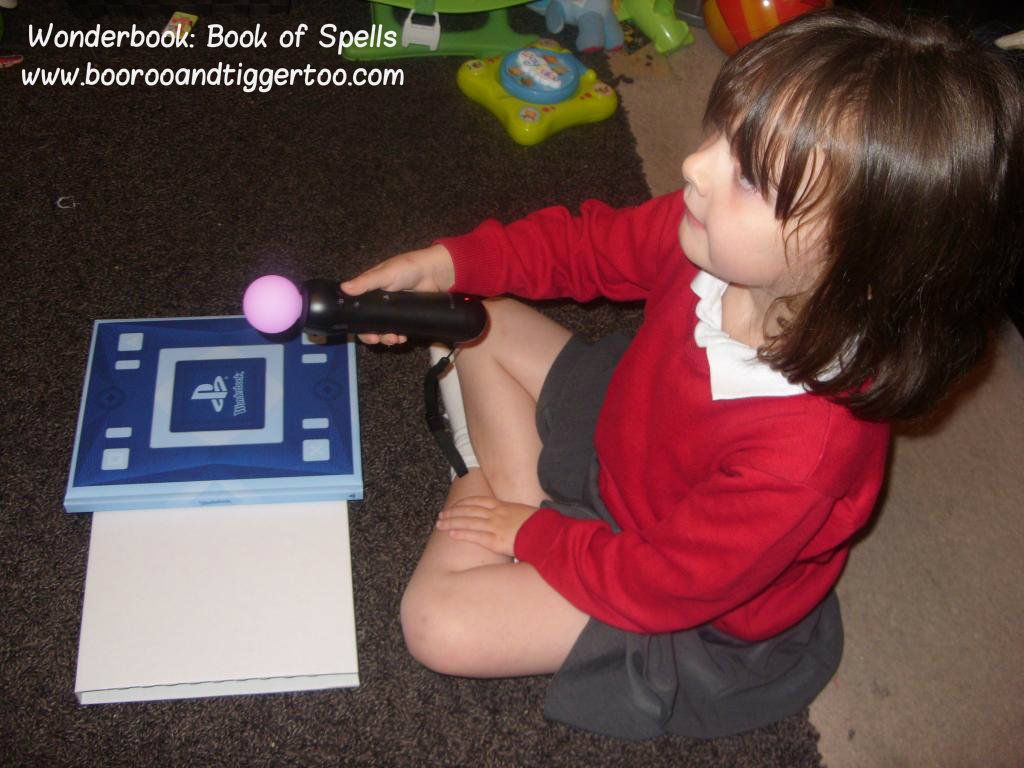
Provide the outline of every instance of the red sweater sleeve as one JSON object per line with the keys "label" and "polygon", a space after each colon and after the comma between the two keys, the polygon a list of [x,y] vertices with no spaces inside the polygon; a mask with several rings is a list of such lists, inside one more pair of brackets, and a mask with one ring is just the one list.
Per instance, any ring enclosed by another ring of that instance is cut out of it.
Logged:
{"label": "red sweater sleeve", "polygon": [[682,194],[676,192],[635,207],[615,209],[599,201],[585,201],[578,216],[562,207],[545,208],[507,226],[489,219],[467,235],[439,240],[452,253],[456,275],[454,290],[486,296],[509,293],[527,298],[572,298],[583,302],[602,296],[615,300],[642,300],[654,286],[668,259],[680,258],[677,232],[683,209]]}
{"label": "red sweater sleeve", "polygon": [[516,557],[533,565],[547,582],[580,610],[608,624],[636,632],[653,633],[683,629],[709,622],[751,599],[773,583],[824,524],[836,501],[809,487],[750,468],[721,471],[693,489],[653,527],[614,533],[604,522],[570,519],[551,509],[539,509],[520,529],[515,544]]}

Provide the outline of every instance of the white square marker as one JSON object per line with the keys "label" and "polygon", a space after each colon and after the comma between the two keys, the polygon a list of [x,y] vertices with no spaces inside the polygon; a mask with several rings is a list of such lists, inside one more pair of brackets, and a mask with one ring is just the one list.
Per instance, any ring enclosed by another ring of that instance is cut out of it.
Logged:
{"label": "white square marker", "polygon": [[307,439],[303,441],[303,461],[309,462],[322,461],[328,461],[330,458],[330,441],[326,439]]}
{"label": "white square marker", "polygon": [[143,347],[144,334],[140,332],[134,332],[132,333],[120,333],[118,339],[118,352],[135,352],[140,351]]}
{"label": "white square marker", "polygon": [[102,470],[123,470],[128,468],[130,450],[127,448],[116,448],[114,449],[105,449],[102,454],[101,467]]}

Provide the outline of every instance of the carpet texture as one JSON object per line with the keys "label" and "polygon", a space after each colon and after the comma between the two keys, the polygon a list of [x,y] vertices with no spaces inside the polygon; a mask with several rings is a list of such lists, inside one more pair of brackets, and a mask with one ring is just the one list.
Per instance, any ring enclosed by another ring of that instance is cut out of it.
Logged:
{"label": "carpet texture", "polygon": [[[238,314],[244,286],[261,273],[276,272],[296,277],[349,277],[387,256],[472,227],[487,216],[508,220],[556,201],[574,207],[590,196],[621,205],[640,202],[649,194],[625,117],[569,131],[529,150],[513,144],[493,117],[461,96],[453,84],[457,59],[386,61],[404,72],[404,87],[361,88],[283,87],[264,94],[223,87],[26,87],[17,69],[0,71],[3,185],[0,214],[3,319],[0,550],[0,763],[20,766],[135,765],[768,766],[818,766],[817,735],[803,714],[757,732],[713,742],[666,738],[644,743],[618,742],[544,721],[541,714],[546,678],[482,681],[441,677],[418,666],[404,650],[398,619],[399,600],[446,492],[447,470],[422,423],[421,383],[428,359],[423,347],[358,350],[366,495],[350,512],[361,687],[349,690],[79,708],[72,693],[91,516],[65,514],[61,507],[93,319]],[[27,25],[54,22],[56,29],[162,27],[162,17],[77,19],[63,3],[41,0],[8,13],[3,49],[26,54],[25,70],[38,66],[169,67],[214,65],[348,67],[333,51],[317,46],[315,32],[324,22],[355,30],[368,26],[368,10],[363,2],[295,2],[291,14],[207,18],[239,31],[260,23],[270,34],[266,50],[63,49],[28,45]],[[640,309],[599,304],[544,304],[554,317],[591,336],[636,327]],[[304,21],[314,30],[299,50],[281,50],[275,38]],[[542,32],[541,17],[517,11],[516,25]],[[601,58],[587,61],[609,76]]]}

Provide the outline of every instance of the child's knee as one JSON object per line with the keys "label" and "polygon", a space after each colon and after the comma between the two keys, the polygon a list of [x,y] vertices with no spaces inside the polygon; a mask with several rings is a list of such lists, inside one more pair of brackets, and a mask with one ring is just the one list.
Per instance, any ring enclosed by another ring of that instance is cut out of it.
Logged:
{"label": "child's knee", "polygon": [[485,298],[483,304],[487,308],[488,320],[488,329],[483,341],[494,342],[509,333],[515,333],[522,323],[524,317],[536,313],[536,310],[513,298],[502,296]]}
{"label": "child's knee", "polygon": [[490,360],[505,361],[511,359],[521,361],[543,361],[543,373],[571,335],[570,331],[535,308],[515,299],[506,297],[495,297],[484,300],[489,319],[487,330],[479,340],[465,346],[459,350],[460,369],[473,365],[478,361]]}
{"label": "child's knee", "polygon": [[472,655],[472,648],[467,645],[467,638],[472,633],[471,618],[458,608],[442,589],[428,585],[418,584],[414,582],[408,586],[401,601],[400,616],[404,640],[410,655],[425,667],[439,673],[454,675],[465,674],[465,663],[467,655]]}

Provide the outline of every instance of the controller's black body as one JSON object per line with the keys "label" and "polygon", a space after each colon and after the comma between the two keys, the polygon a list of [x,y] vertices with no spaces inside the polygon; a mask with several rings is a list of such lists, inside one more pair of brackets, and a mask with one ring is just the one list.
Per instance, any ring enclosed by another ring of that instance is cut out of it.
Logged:
{"label": "controller's black body", "polygon": [[303,313],[299,324],[310,335],[332,336],[367,333],[392,333],[454,344],[474,339],[483,332],[488,317],[481,300],[463,294],[451,293],[429,293],[373,290],[356,297],[343,293],[335,282],[313,278],[302,283]]}

